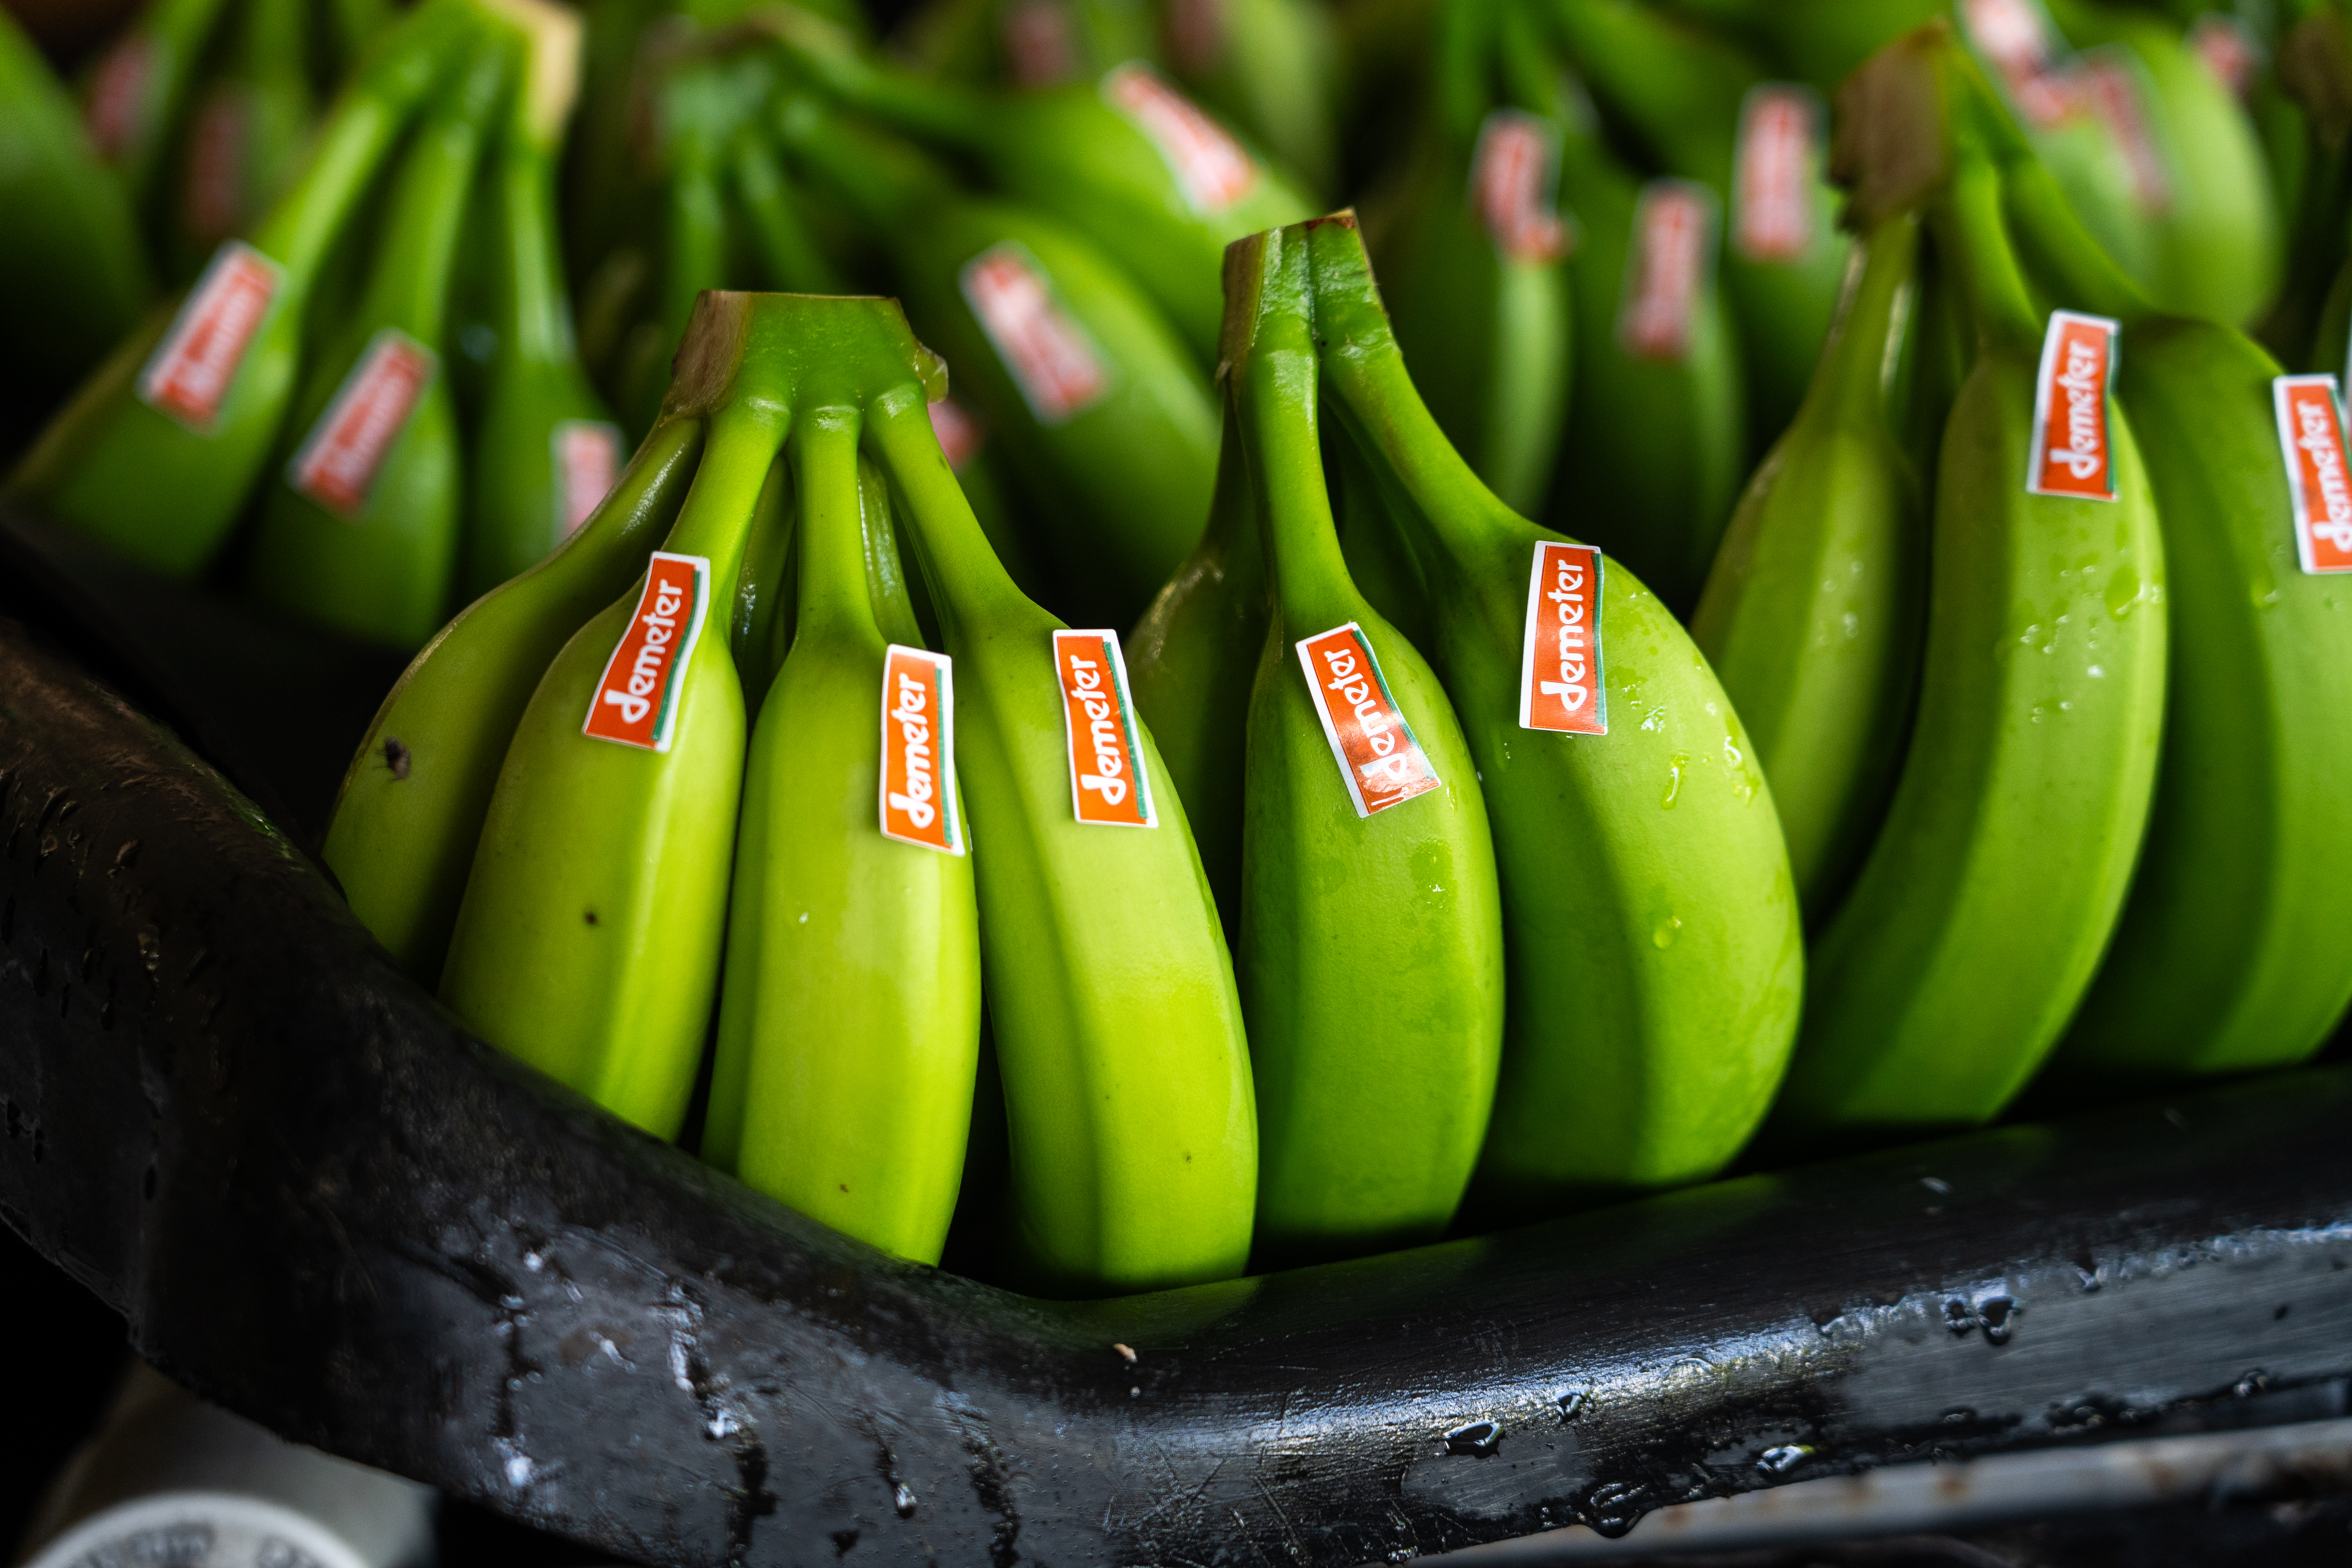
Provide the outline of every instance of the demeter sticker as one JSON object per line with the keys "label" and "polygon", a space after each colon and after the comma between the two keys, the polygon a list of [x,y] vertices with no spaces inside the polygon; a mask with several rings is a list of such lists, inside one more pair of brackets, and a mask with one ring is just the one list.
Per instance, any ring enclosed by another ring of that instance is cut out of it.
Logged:
{"label": "demeter sticker", "polygon": [[2116,321],[2056,310],[2051,313],[2037,379],[2036,398],[2026,488],[2030,493],[2076,499],[2116,500],[2105,395],[2113,374]]}
{"label": "demeter sticker", "polygon": [[1112,68],[1101,80],[1100,96],[1152,142],[1177,182],[1188,205],[1197,215],[1213,216],[1224,213],[1246,195],[1257,182],[1257,168],[1246,151],[1214,120],[1146,66],[1130,61]]}
{"label": "demeter sticker", "polygon": [[2274,407],[2290,492],[2299,556],[2304,572],[2315,574],[2352,572],[2352,478],[2347,478],[2347,447],[2333,374],[2281,375],[2273,381]]}
{"label": "demeter sticker", "polygon": [[708,608],[710,563],[705,557],[655,552],[650,558],[645,587],[630,621],[595,688],[583,732],[591,737],[661,752],[669,752],[675,736],[682,679],[704,625]]}
{"label": "demeter sticker", "polygon": [[1601,640],[1601,595],[1603,574],[1602,552],[1593,547],[1544,540],[1536,545],[1528,604],[1519,703],[1519,724],[1527,730],[1599,736],[1607,732]]}
{"label": "demeter sticker", "polygon": [[1569,233],[1555,204],[1559,130],[1549,121],[1514,109],[1492,111],[1482,125],[1473,156],[1470,197],[1496,246],[1511,259],[1540,263],[1556,260],[1569,251]]}
{"label": "demeter sticker", "polygon": [[573,419],[558,422],[551,433],[551,458],[555,479],[556,538],[567,537],[587,521],[614,488],[621,469],[621,433],[618,426],[608,422]]}
{"label": "demeter sticker", "polygon": [[1294,645],[1328,742],[1360,819],[1438,788],[1440,782],[1388,690],[1375,658],[1358,624],[1350,622]]}
{"label": "demeter sticker", "polygon": [[1751,89],[1743,100],[1735,158],[1733,242],[1744,257],[1759,262],[1790,262],[1802,258],[1813,248],[1816,224],[1812,195],[1819,126],[1816,100],[1810,89],[1784,83],[1764,83]]}
{"label": "demeter sticker", "polygon": [[141,400],[199,434],[208,433],[229,393],[249,346],[267,316],[284,273],[278,264],[243,242],[232,241],[221,246],[181,307],[170,329],[142,370],[137,387]]}
{"label": "demeter sticker", "polygon": [[1617,325],[1619,343],[1635,358],[1669,363],[1680,362],[1689,352],[1699,304],[1707,281],[1715,238],[1713,195],[1703,185],[1677,179],[1655,179],[1643,186],[1636,207]]}
{"label": "demeter sticker", "polygon": [[1057,630],[1052,635],[1055,658],[1064,706],[1075,817],[1079,823],[1156,827],[1156,812],[1141,760],[1139,742],[1118,637],[1113,630]]}
{"label": "demeter sticker", "polygon": [[953,700],[951,659],[931,651],[893,644],[887,650],[881,697],[882,762],[879,806],[880,832],[890,838],[960,856],[966,852],[965,836],[957,815],[953,750]]}
{"label": "demeter sticker", "polygon": [[2045,129],[2066,118],[2073,100],[2064,77],[2055,67],[2056,46],[2053,28],[2037,0],[1964,0],[1959,9],[1969,37],[2001,78],[2016,103],[2034,127]]}
{"label": "demeter sticker", "polygon": [[1042,267],[1023,245],[1005,240],[968,262],[961,273],[961,289],[978,321],[1040,423],[1055,426],[1097,403],[1109,388],[1109,373],[1085,331],[1064,309]]}
{"label": "demeter sticker", "polygon": [[120,163],[142,131],[148,117],[148,96],[157,58],[157,47],[150,35],[133,32],[108,51],[92,73],[85,110],[85,124],[96,150],[108,163]]}
{"label": "demeter sticker", "polygon": [[376,332],[287,467],[288,481],[296,491],[348,520],[361,511],[389,453],[437,371],[437,355],[399,330],[387,328]]}

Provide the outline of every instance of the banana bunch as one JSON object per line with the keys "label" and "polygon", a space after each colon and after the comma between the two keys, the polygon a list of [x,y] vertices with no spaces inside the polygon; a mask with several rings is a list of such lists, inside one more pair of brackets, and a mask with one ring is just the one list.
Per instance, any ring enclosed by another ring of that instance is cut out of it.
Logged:
{"label": "banana bunch", "polygon": [[[539,560],[604,496],[620,464],[619,435],[578,365],[556,238],[554,168],[576,84],[579,30],[572,14],[538,0],[426,0],[373,47],[322,125],[300,176],[248,237],[223,241],[194,286],[125,339],[55,416],[7,482],[8,492],[162,573],[191,577],[213,566],[250,513],[238,564],[247,591],[272,607],[388,647],[415,648],[446,619],[454,592],[472,596]],[[479,373],[466,384],[450,323],[468,226],[492,234],[467,331]]]}
{"label": "banana bunch", "polygon": [[1802,955],[1786,853],[1746,736],[1704,660],[1659,602],[1615,563],[1515,515],[1468,468],[1415,392],[1351,216],[1255,236],[1230,253],[1224,383],[1227,417],[1216,502],[1202,546],[1156,601],[1135,636],[1137,700],[1199,822],[1204,860],[1233,926],[1259,1098],[1259,1258],[1277,1264],[1433,1237],[1465,1199],[1490,1216],[1540,1214],[1608,1194],[1699,1179],[1736,1153],[1769,1103],[1796,1026]]}
{"label": "banana bunch", "polygon": [[1045,1290],[1133,1290],[1234,1275],[1248,1257],[1256,1173],[1255,1108],[1234,973],[1177,791],[1133,710],[1118,633],[1066,628],[1013,584],[965,500],[928,414],[946,378],[891,300],[707,292],[699,299],[657,422],[604,506],[551,556],[475,603],[422,652],[380,712],[350,770],[323,851],[369,928],[483,1037],[663,1138],[679,1135],[715,1008],[718,1044],[702,1152],[765,1192],[893,1253],[936,1262],[956,1203],[974,1099],[983,994],[992,1028],[1010,1165],[1003,1219],[1013,1276]]}
{"label": "banana bunch", "polygon": [[1212,391],[1223,246],[1240,234],[1313,210],[1285,177],[1146,65],[1125,61],[1092,81],[1022,92],[922,79],[870,55],[852,30],[807,10],[772,6],[720,27],[677,25],[649,37],[633,87],[648,110],[640,222],[589,267],[582,310],[583,351],[634,426],[644,426],[697,291],[717,286],[830,292],[862,286],[892,291],[956,372],[957,400],[939,405],[943,438],[997,552],[1023,585],[1079,621],[1128,624],[1198,542],[1214,474],[1217,419]]}

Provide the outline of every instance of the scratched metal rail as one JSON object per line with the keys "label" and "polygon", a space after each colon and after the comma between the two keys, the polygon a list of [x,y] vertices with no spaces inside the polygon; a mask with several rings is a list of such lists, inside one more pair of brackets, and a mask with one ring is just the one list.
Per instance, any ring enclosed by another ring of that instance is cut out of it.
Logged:
{"label": "scratched metal rail", "polygon": [[311,832],[318,802],[264,768],[236,788],[149,712],[234,766],[230,752],[348,747],[350,713],[273,698],[268,680],[319,680],[251,627],[154,656],[163,609],[111,624],[14,524],[0,547],[0,1216],[125,1316],[140,1352],[200,1391],[294,1437],[430,1482],[615,1555],[666,1563],[1299,1564],[1342,1568],[1584,1523],[1610,1534],[1665,1506],[1894,1464],[2311,1416],[2297,1397],[2352,1376],[2352,1070],[2322,1068],[2098,1114],[1717,1184],[1508,1234],[1349,1264],[1100,1304],[1048,1304],[883,1258],[740,1188],[490,1052],[390,967],[300,848],[252,800]]}

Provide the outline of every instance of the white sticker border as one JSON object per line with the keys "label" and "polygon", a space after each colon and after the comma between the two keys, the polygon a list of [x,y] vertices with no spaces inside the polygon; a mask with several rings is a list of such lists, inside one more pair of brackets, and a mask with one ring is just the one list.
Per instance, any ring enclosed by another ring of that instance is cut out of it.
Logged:
{"label": "white sticker border", "polygon": [[[1606,556],[1599,548],[1565,541],[1538,539],[1531,560],[1517,714],[1518,727],[1533,733],[1559,735],[1567,739],[1604,737],[1608,734],[1607,689],[1603,673],[1601,618],[1605,587]],[[1556,731],[1530,723],[1540,610],[1542,605],[1546,551],[1555,547],[1591,550],[1592,568],[1590,627],[1595,715],[1600,728],[1596,731]]]}
{"label": "white sticker border", "polygon": [[2307,575],[2323,576],[2352,573],[2352,563],[2337,567],[2321,566],[2315,558],[2312,535],[2313,502],[2305,480],[2298,436],[2291,411],[2290,392],[2297,386],[2323,386],[2326,391],[2340,452],[2352,460],[2352,441],[2347,441],[2337,378],[2332,374],[2281,374],[2272,379],[2273,412],[2288,484],[2296,549],[2301,569]]}
{"label": "white sticker border", "polygon": [[[1119,636],[1115,629],[1058,628],[1051,632],[1057,690],[1062,705],[1072,795],[1073,820],[1082,826],[1156,828],[1160,824],[1143,751],[1140,726],[1134,707]],[[1122,727],[1132,763],[1142,822],[1089,821],[1082,816],[1078,739],[1071,713],[1070,692],[1065,684],[1060,639],[1064,637],[1101,638],[1108,653]]]}
{"label": "white sticker border", "polygon": [[[2037,364],[2035,402],[2025,487],[2027,493],[2058,500],[2116,501],[2118,498],[2113,422],[2103,405],[2112,397],[2120,360],[2120,323],[2114,319],[2063,310],[2052,310],[2046,325],[2042,353]],[[2102,429],[2106,450],[2107,491],[2104,496],[2042,489],[2040,480],[2048,431],[2053,359],[2062,338],[2062,323],[2068,321],[2101,327],[2108,338],[2102,385]]]}
{"label": "white sticker border", "polygon": [[694,571],[696,602],[685,638],[680,642],[665,690],[664,712],[656,721],[655,742],[650,748],[612,737],[594,734],[587,726],[593,721],[598,697],[603,693],[645,607],[646,588],[640,588],[635,606],[621,637],[592,689],[589,715],[583,721],[582,733],[586,738],[667,755],[671,749],[677,730],[677,714],[682,701],[683,683],[708,615],[711,565],[709,558],[656,550],[649,554],[646,586],[651,586],[651,561],[666,560],[688,563]]}
{"label": "white sticker border", "polygon": [[[969,827],[961,812],[954,750],[954,696],[951,656],[916,647],[893,643],[886,646],[880,726],[881,754],[877,773],[877,827],[882,837],[895,842],[960,858],[968,854]],[[940,714],[935,725],[935,748],[939,767],[939,796],[947,823],[950,844],[943,846],[890,831],[888,750],[893,735],[887,675],[892,656],[902,654],[933,668],[938,680],[936,691]]]}

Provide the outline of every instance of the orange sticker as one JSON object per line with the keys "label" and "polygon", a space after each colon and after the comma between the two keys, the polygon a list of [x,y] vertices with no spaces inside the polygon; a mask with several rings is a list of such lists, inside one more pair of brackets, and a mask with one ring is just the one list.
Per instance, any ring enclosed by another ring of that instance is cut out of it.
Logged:
{"label": "orange sticker", "polygon": [[283,274],[280,266],[243,242],[232,241],[221,247],[182,305],[169,331],[142,368],[138,384],[139,396],[152,407],[200,434],[208,432],[241,368],[247,350],[268,315]]}
{"label": "orange sticker", "polygon": [[929,420],[942,454],[952,469],[959,470],[978,453],[983,442],[983,433],[977,417],[951,397],[944,397],[927,405]]}
{"label": "orange sticker", "polygon": [[1690,349],[1699,303],[1706,287],[1714,238],[1714,196],[1705,186],[1679,179],[1656,179],[1643,187],[1636,210],[1617,329],[1621,345],[1637,359],[1679,362]]}
{"label": "orange sticker", "polygon": [[556,481],[557,538],[568,537],[591,517],[616,484],[621,467],[621,433],[617,426],[603,421],[566,420],[558,422],[551,433],[551,456]]}
{"label": "orange sticker", "polygon": [[1054,294],[1049,277],[1026,247],[1008,239],[968,262],[960,275],[963,295],[1035,416],[1045,426],[1056,426],[1094,405],[1109,390],[1109,374],[1091,341]]}
{"label": "orange sticker", "polygon": [[1351,622],[1295,644],[1326,735],[1360,819],[1438,788],[1441,783],[1391,697],[1369,643],[1357,623]]}
{"label": "orange sticker", "polygon": [[377,331],[288,465],[288,482],[297,492],[348,520],[361,511],[385,459],[437,371],[437,355],[396,328]]}
{"label": "orange sticker", "polygon": [[1056,630],[1053,635],[1055,659],[1064,706],[1075,817],[1081,823],[1154,827],[1158,822],[1143,763],[1119,639],[1113,630]]}
{"label": "orange sticker", "polygon": [[1745,258],[1760,262],[1790,262],[1811,252],[1816,237],[1813,179],[1818,153],[1819,121],[1814,95],[1808,89],[1782,83],[1766,83],[1750,89],[1743,102],[1736,150],[1734,242]]}
{"label": "orange sticker", "polygon": [[85,108],[85,124],[98,153],[110,163],[119,162],[131,149],[147,119],[147,97],[158,50],[151,35],[134,32],[110,49],[93,70]]}
{"label": "orange sticker", "polygon": [[2051,313],[2040,365],[2026,489],[2032,494],[2111,500],[2115,499],[2105,394],[2112,377],[2117,322],[2107,319],[2059,310]]}
{"label": "orange sticker", "polygon": [[583,730],[590,737],[667,753],[675,737],[682,680],[707,617],[710,565],[708,558],[655,551],[650,558],[646,582],[635,611],[595,689]]}
{"label": "orange sticker", "polygon": [[1522,111],[1507,110],[1491,112],[1483,123],[1473,156],[1470,195],[1494,242],[1510,259],[1548,263],[1568,253],[1568,231],[1555,205],[1559,132],[1550,122]]}
{"label": "orange sticker", "polygon": [[954,765],[952,669],[950,657],[893,643],[887,650],[881,700],[880,830],[887,837],[961,856],[967,844],[957,812]]}
{"label": "orange sticker", "polygon": [[2347,449],[2335,377],[2328,374],[2281,375],[2273,381],[2274,407],[2294,519],[2297,550],[2304,572],[2316,574],[2352,572],[2352,478],[2347,477]]}
{"label": "orange sticker", "polygon": [[1257,182],[1257,166],[1244,149],[1222,125],[1144,65],[1130,62],[1114,68],[1101,79],[1100,96],[1153,143],[1176,180],[1187,204],[1197,215],[1216,216],[1228,210],[1248,194]]}
{"label": "orange sticker", "polygon": [[1960,10],[1970,40],[2000,76],[2011,95],[2027,119],[2039,128],[2046,128],[2065,118],[2074,106],[2064,79],[2053,68],[2057,51],[2051,24],[2036,0],[1965,0]]}
{"label": "orange sticker", "polygon": [[205,243],[226,238],[243,226],[247,195],[246,176],[252,113],[248,94],[237,87],[222,84],[206,96],[197,109],[189,126],[183,201],[183,218],[190,237]]}
{"label": "orange sticker", "polygon": [[1542,540],[1535,548],[1528,605],[1518,720],[1524,729],[1563,733],[1600,735],[1607,732],[1605,693],[1601,668],[1601,599],[1604,566],[1601,551],[1593,547]]}
{"label": "orange sticker", "polygon": [[2172,179],[2148,119],[2141,82],[2134,64],[2118,51],[2103,48],[2083,56],[2076,78],[2085,101],[2107,126],[2124,155],[2133,202],[2143,212],[2158,215],[2168,210],[2172,201]]}
{"label": "orange sticker", "polygon": [[2186,41],[2208,70],[2232,94],[2243,100],[2252,89],[2262,63],[2259,48],[2246,22],[2239,17],[2210,10],[2199,16],[2189,31]]}

